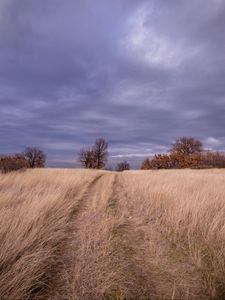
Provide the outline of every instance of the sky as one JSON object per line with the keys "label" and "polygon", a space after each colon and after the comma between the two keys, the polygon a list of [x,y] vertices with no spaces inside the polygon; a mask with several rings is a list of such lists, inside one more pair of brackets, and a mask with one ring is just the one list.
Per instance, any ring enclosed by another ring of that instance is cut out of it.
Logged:
{"label": "sky", "polygon": [[104,137],[109,143],[109,166],[126,159],[134,168],[139,166],[143,159],[156,153],[167,152],[175,139],[181,136],[192,136],[201,140],[206,148],[225,152],[225,0],[75,0],[0,0],[0,153],[22,152],[26,146],[35,146],[42,149],[47,155],[47,165],[51,167],[77,167],[76,155],[81,147],[92,145],[97,137]]}

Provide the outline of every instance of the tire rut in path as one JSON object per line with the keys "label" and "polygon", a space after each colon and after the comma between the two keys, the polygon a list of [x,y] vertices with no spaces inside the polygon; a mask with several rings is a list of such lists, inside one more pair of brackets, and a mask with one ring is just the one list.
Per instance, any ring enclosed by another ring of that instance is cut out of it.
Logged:
{"label": "tire rut in path", "polygon": [[[34,287],[31,291],[28,299],[53,299],[66,299],[64,296],[64,292],[66,295],[66,290],[67,284],[65,274],[65,264],[64,260],[67,261],[67,253],[70,248],[71,238],[71,234],[73,231],[73,227],[74,221],[79,214],[85,204],[86,199],[89,193],[98,181],[104,174],[98,174],[92,181],[86,185],[82,186],[79,193],[77,187],[68,189],[64,196],[64,200],[68,203],[68,210],[66,219],[65,224],[65,233],[63,239],[56,241],[54,247],[52,254],[52,260],[48,263],[48,267],[40,279],[38,283],[34,282]],[[62,295],[59,294],[63,291]]]}
{"label": "tire rut in path", "polygon": [[115,186],[114,192],[109,199],[107,207],[107,212],[109,216],[114,219],[114,223],[111,229],[111,232],[113,237],[111,247],[115,254],[114,258],[115,260],[114,265],[120,265],[120,267],[117,271],[117,280],[113,290],[109,292],[107,299],[122,299],[126,300],[139,299],[151,299],[150,294],[150,288],[147,278],[147,276],[140,265],[139,257],[137,257],[138,241],[134,233],[135,231],[134,225],[128,215],[128,211],[123,205],[124,199],[128,197],[126,189],[123,185],[121,180],[123,175],[121,172],[116,178],[114,188]]}
{"label": "tire rut in path", "polygon": [[[106,267],[108,255],[107,244],[108,232],[107,228],[108,224],[106,220],[105,208],[107,199],[113,190],[115,175],[107,173],[102,173],[92,181],[78,202],[77,209],[71,217],[72,221],[70,229],[70,237],[63,254],[61,260],[63,264],[56,284],[57,288],[53,293],[50,299],[100,299],[99,295],[102,293],[95,290],[102,289],[104,284],[102,281],[102,273],[107,272],[108,267]],[[98,297],[96,298],[92,297],[94,290]]]}

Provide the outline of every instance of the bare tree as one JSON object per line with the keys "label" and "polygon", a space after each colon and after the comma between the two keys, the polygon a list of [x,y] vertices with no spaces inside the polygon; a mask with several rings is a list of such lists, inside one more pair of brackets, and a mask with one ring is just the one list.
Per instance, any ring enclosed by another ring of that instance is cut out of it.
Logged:
{"label": "bare tree", "polygon": [[96,140],[94,146],[90,148],[82,148],[79,153],[78,156],[78,160],[81,164],[83,167],[87,168],[100,169],[104,168],[107,162],[108,150],[107,152],[108,146],[108,144],[105,139],[101,138],[97,139]]}
{"label": "bare tree", "polygon": [[123,162],[117,164],[117,168],[116,169],[117,171],[121,171],[130,170],[130,166],[128,162],[127,161],[123,161]]}
{"label": "bare tree", "polygon": [[25,159],[26,159],[30,168],[41,168],[45,166],[46,156],[43,151],[37,148],[33,147],[27,147],[24,152],[23,154]]}
{"label": "bare tree", "polygon": [[78,160],[84,168],[94,168],[94,159],[93,152],[91,148],[82,148],[79,153],[78,156]]}
{"label": "bare tree", "polygon": [[203,147],[201,141],[198,140],[191,137],[180,137],[182,138],[178,138],[174,144],[172,146],[171,153],[175,153],[180,155],[187,156],[194,154],[199,153],[203,151]]}
{"label": "bare tree", "polygon": [[94,161],[94,165],[96,169],[100,169],[104,168],[107,162],[108,153],[107,148],[108,150],[108,144],[104,138],[98,138],[100,139],[96,139],[95,144],[92,149],[93,153]]}

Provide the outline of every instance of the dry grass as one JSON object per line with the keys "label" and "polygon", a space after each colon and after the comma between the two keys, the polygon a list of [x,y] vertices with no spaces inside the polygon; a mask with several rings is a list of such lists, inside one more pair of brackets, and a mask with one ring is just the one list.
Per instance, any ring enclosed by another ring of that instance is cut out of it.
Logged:
{"label": "dry grass", "polygon": [[92,181],[93,173],[68,171],[40,170],[29,171],[29,172],[1,175],[0,188],[0,238],[1,242],[0,261],[0,299],[34,299],[39,298],[46,299],[45,294],[51,282],[59,263],[61,253],[66,242],[71,223],[72,215],[74,213],[79,202],[79,198],[85,185]]}
{"label": "dry grass", "polygon": [[14,300],[37,299],[71,299],[75,300],[128,299],[225,299],[225,171],[215,170],[200,171],[196,170],[162,171],[131,171],[120,173],[79,170],[57,170],[45,169],[0,175],[0,299]]}

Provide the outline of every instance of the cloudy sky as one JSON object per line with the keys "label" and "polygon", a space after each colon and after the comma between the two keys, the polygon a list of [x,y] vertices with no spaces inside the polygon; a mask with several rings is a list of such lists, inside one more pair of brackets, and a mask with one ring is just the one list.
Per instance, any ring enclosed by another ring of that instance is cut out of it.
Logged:
{"label": "cloudy sky", "polygon": [[27,146],[38,146],[47,153],[49,166],[76,166],[75,155],[82,145],[87,146],[93,143],[96,137],[106,137],[110,146],[110,164],[126,159],[135,167],[146,157],[158,152],[166,152],[174,140],[180,136],[193,136],[202,140],[206,148],[225,151],[225,0],[75,0],[0,0],[0,153],[20,152]]}

